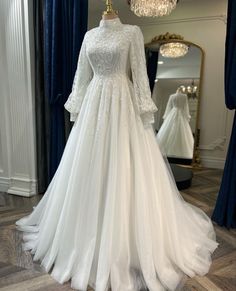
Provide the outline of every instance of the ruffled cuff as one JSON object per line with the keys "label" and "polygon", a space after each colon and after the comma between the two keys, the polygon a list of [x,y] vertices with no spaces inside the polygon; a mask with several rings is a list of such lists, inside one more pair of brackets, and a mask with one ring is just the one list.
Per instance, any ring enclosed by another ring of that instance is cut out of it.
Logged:
{"label": "ruffled cuff", "polygon": [[149,125],[154,123],[155,121],[154,117],[154,113],[150,112],[147,112],[140,115],[140,116],[144,125],[144,127],[148,127]]}
{"label": "ruffled cuff", "polygon": [[142,120],[145,127],[149,125],[154,123],[155,122],[154,113],[159,110],[158,109],[155,104],[152,100],[151,97],[148,105],[147,103],[146,106],[141,106],[139,112],[140,110],[140,116]]}
{"label": "ruffled cuff", "polygon": [[75,122],[77,118],[78,114],[76,113],[70,113],[70,120],[71,122]]}
{"label": "ruffled cuff", "polygon": [[71,122],[75,122],[76,118],[77,118],[78,114],[79,113],[75,112],[76,104],[76,100],[73,95],[73,93],[71,93],[68,98],[65,104],[64,103],[64,107],[70,114],[70,120]]}

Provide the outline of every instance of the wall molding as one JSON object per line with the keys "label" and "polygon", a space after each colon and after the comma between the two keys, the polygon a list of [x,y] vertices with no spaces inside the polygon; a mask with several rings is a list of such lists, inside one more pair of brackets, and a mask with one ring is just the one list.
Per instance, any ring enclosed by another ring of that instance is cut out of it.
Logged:
{"label": "wall molding", "polygon": [[201,156],[201,163],[203,167],[219,169],[224,169],[225,161],[225,159],[223,158],[219,158],[207,156]]}
{"label": "wall molding", "polygon": [[35,195],[35,194],[37,190],[37,181],[32,179],[16,177],[14,177],[10,179],[9,187],[7,191],[7,193],[12,194],[28,197]]}
{"label": "wall molding", "polygon": [[199,148],[201,150],[207,150],[212,151],[218,149],[223,151],[224,149],[225,151],[225,146],[227,138],[226,136],[221,136],[220,138],[219,136],[216,140],[211,143],[207,145],[200,145]]}
{"label": "wall molding", "polygon": [[7,192],[9,188],[10,182],[10,178],[2,177],[0,177],[0,192]]}
{"label": "wall molding", "polygon": [[0,83],[1,91],[0,93],[2,108],[0,119],[0,130],[1,136],[0,159],[2,171],[0,174],[0,190],[9,193],[28,197],[37,194],[36,155],[35,123],[34,88],[34,50],[32,18],[33,4],[31,0],[0,0],[0,31],[3,41],[0,45],[0,53],[4,61],[1,61],[0,74]]}
{"label": "wall molding", "polygon": [[194,22],[211,21],[220,21],[224,23],[225,25],[227,22],[227,16],[226,14],[222,14],[220,15],[207,16],[203,16],[184,18],[175,19],[165,20],[159,20],[156,22],[143,23],[142,26],[158,25],[162,25],[179,23]]}
{"label": "wall molding", "polygon": [[26,178],[15,177],[11,178],[0,177],[0,192],[5,192],[11,194],[18,195],[26,197],[30,197],[34,195],[37,191],[37,180],[30,179]]}

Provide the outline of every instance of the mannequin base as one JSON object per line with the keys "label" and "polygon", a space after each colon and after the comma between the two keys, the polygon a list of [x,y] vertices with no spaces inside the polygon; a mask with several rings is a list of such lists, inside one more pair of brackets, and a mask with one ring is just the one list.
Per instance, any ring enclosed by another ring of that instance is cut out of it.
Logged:
{"label": "mannequin base", "polygon": [[170,164],[170,165],[178,190],[181,190],[189,188],[191,186],[193,175],[193,173],[191,169],[185,168],[175,164]]}

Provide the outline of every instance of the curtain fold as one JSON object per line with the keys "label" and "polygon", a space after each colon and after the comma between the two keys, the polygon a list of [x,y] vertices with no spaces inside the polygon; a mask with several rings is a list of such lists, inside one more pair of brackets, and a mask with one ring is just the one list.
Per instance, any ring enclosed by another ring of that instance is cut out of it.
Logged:
{"label": "curtain fold", "polygon": [[34,37],[35,59],[35,101],[36,135],[36,140],[37,146],[36,150],[37,162],[37,171],[38,189],[38,193],[44,193],[49,183],[49,147],[50,149],[49,140],[49,130],[50,126],[49,122],[50,118],[49,111],[49,104],[48,100],[45,96],[44,83],[44,54],[43,49],[44,45],[43,41],[44,25],[43,21],[44,17],[44,0],[33,0],[34,22]]}
{"label": "curtain fold", "polygon": [[[217,199],[216,205],[212,216],[212,220],[218,224],[225,227],[230,228],[236,228],[236,114],[235,114],[229,146],[220,189]],[[225,102],[228,109],[235,110],[236,108],[236,40],[236,0],[228,0],[228,9],[227,30],[225,52]]]}
{"label": "curtain fold", "polygon": [[158,64],[158,51],[155,51],[155,52],[148,49],[146,49],[146,56],[147,68],[147,72],[149,80],[149,83],[150,87],[152,93],[153,91],[157,72]]}
{"label": "curtain fold", "polygon": [[64,148],[66,141],[65,118],[64,104],[66,101],[70,93],[76,68],[79,51],[85,33],[87,29],[88,5],[88,1],[86,0],[81,1],[75,0],[44,0],[45,7],[44,30],[44,64],[45,86],[45,94],[49,101],[50,117],[50,130],[49,173],[50,178],[52,178],[59,164]]}

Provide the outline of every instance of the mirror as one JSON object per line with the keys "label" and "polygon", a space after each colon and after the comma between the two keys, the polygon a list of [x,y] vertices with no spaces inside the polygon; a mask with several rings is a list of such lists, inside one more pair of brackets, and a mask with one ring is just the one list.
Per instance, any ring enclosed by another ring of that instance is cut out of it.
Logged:
{"label": "mirror", "polygon": [[[180,35],[170,35],[168,32],[167,34],[156,37],[149,43],[145,45],[147,64],[147,69],[153,100],[159,110],[155,113],[155,119],[154,128],[158,142],[162,151],[171,163],[194,165],[199,163],[198,151],[199,135],[198,122],[200,103],[200,94],[202,75],[202,69],[204,54],[202,48],[195,44],[184,40]],[[179,48],[182,50],[183,56],[176,57]],[[162,45],[171,44],[168,48]],[[174,43],[173,47],[170,46]],[[167,54],[170,53],[171,57]]]}

